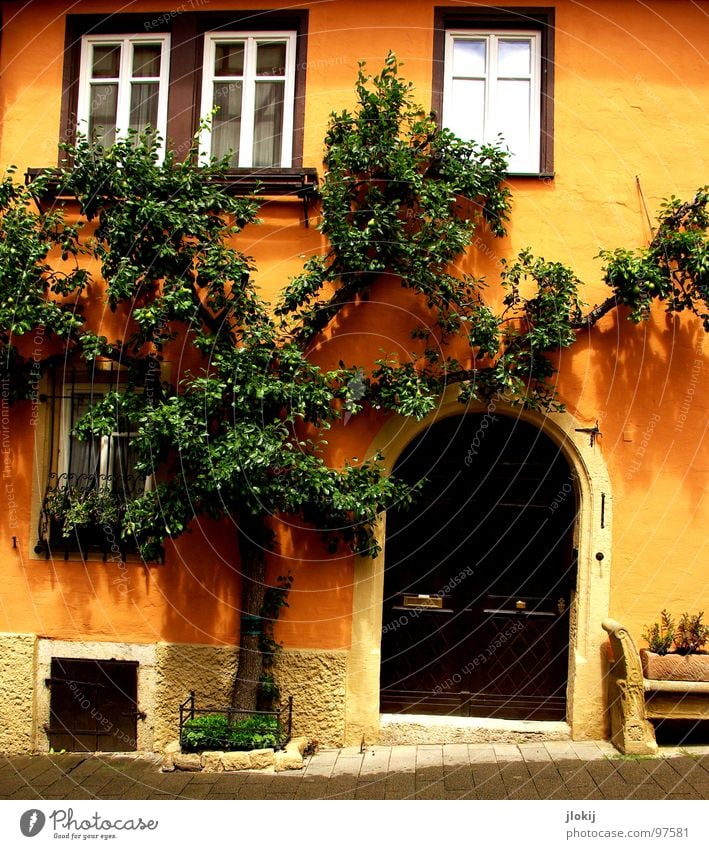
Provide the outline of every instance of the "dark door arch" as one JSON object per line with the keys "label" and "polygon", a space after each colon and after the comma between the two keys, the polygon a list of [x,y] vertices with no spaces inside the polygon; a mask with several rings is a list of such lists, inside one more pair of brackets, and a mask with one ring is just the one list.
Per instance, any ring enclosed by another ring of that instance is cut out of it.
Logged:
{"label": "dark door arch", "polygon": [[427,479],[420,498],[408,511],[388,511],[386,533],[380,709],[384,712],[444,714],[521,719],[562,720],[566,717],[570,601],[577,582],[574,529],[577,507],[573,472],[558,446],[539,429],[522,420],[488,413],[451,417],[434,424],[410,444],[398,460],[393,473],[410,482]]}

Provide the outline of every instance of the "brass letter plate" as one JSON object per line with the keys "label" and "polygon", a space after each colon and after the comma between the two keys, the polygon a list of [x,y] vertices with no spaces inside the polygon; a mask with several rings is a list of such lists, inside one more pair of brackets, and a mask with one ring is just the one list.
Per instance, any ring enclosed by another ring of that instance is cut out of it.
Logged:
{"label": "brass letter plate", "polygon": [[439,596],[403,594],[403,607],[426,608],[431,608],[442,609],[443,605],[443,599]]}

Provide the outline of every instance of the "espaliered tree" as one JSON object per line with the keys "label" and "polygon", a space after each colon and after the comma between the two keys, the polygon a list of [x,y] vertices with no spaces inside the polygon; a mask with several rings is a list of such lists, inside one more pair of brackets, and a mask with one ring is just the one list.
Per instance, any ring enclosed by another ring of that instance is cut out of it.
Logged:
{"label": "espaliered tree", "polygon": [[[52,364],[27,354],[27,335],[38,330],[60,341],[61,355],[91,364],[102,357],[123,365],[128,377],[121,390],[107,394],[76,427],[79,436],[111,434],[118,419],[130,422],[140,472],[157,482],[151,489],[118,505],[69,492],[63,502],[67,526],[108,520],[149,559],[155,557],[166,539],[179,537],[200,514],[232,522],[237,536],[242,584],[242,625],[233,706],[253,710],[271,642],[268,627],[282,602],[267,593],[264,563],[280,517],[293,517],[319,530],[327,547],[375,556],[374,520],[386,507],[408,505],[415,493],[382,470],[379,459],[332,468],[324,460],[324,434],[335,420],[375,408],[421,418],[431,411],[445,385],[457,383],[461,402],[501,395],[512,404],[558,410],[551,356],[620,303],[628,306],[631,320],[645,319],[654,300],[662,300],[670,311],[692,310],[707,327],[707,190],[686,203],[673,199],[663,208],[658,228],[648,249],[602,253],[611,294],[606,302],[584,314],[577,277],[565,266],[536,258],[528,251],[501,267],[504,306],[496,313],[485,300],[484,282],[450,272],[454,262],[470,247],[478,226],[503,236],[510,209],[509,191],[502,185],[507,159],[502,147],[461,142],[415,105],[411,85],[403,80],[392,55],[379,75],[371,77],[360,67],[355,111],[332,114],[325,141],[320,228],[328,241],[327,253],[307,260],[302,274],[285,284],[279,302],[271,309],[254,288],[254,263],[237,248],[240,230],[257,224],[255,203],[229,193],[225,162],[196,167],[196,150],[181,163],[171,152],[158,162],[157,141],[149,132],[103,149],[83,140],[66,150],[71,166],[20,188],[9,175],[0,188],[0,334],[2,377],[13,400],[29,396],[33,375]],[[385,276],[414,291],[422,307],[407,363],[387,354],[370,366],[351,362],[326,371],[308,353]],[[189,344],[201,363],[173,386],[159,375],[162,361],[179,355]],[[126,334],[115,340],[98,335],[93,317],[101,301],[125,317]],[[72,223],[59,206],[36,212],[30,201],[46,195],[58,178],[60,197],[74,196],[82,221]],[[100,275],[90,276],[84,259],[99,263]]]}

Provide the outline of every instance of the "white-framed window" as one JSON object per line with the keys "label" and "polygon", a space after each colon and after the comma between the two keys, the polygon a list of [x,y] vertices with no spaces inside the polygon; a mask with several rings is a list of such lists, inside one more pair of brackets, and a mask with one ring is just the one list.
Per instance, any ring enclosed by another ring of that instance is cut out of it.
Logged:
{"label": "white-framed window", "polygon": [[125,138],[129,130],[143,131],[148,125],[157,131],[165,143],[167,124],[170,38],[167,34],[149,35],[127,35],[83,36],[81,46],[79,89],[77,116],[79,130],[104,146],[110,146],[118,139]]}
{"label": "white-framed window", "polygon": [[296,32],[265,32],[261,34],[238,32],[221,32],[205,35],[201,111],[205,117],[215,111],[208,126],[200,134],[200,154],[205,159],[229,155],[232,166],[242,168],[292,167],[292,153],[295,75]]}
{"label": "white-framed window", "polygon": [[509,167],[510,173],[538,173],[540,169],[541,106],[541,35],[540,31],[510,30],[492,31],[490,30],[447,30],[445,40],[442,124],[463,139],[484,143],[494,143],[500,133],[511,152]]}

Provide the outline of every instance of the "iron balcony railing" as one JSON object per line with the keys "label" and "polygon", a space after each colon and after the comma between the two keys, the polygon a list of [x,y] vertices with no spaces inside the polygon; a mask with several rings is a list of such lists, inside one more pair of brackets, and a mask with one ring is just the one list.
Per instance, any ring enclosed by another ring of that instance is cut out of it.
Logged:
{"label": "iron balcony railing", "polygon": [[50,473],[43,497],[39,520],[38,539],[35,552],[49,557],[62,552],[66,560],[71,552],[102,554],[104,560],[124,559],[126,554],[137,552],[137,541],[121,536],[127,502],[145,490],[145,477],[136,474],[119,476],[94,474]]}

